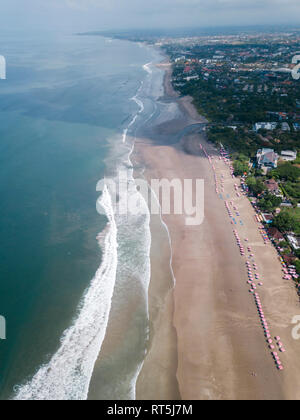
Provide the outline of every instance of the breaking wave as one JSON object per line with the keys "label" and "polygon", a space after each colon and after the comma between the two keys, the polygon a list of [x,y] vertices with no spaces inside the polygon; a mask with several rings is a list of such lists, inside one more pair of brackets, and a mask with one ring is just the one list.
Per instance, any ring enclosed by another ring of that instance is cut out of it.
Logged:
{"label": "breaking wave", "polygon": [[103,261],[84,296],[78,310],[78,316],[71,327],[63,334],[60,347],[48,364],[42,366],[30,381],[16,389],[15,400],[83,400],[87,399],[90,382],[95,364],[103,343],[107,327],[116,277],[117,263],[117,228],[115,220],[111,197],[106,186],[98,203],[105,211],[108,221],[107,227],[98,238],[103,250]]}

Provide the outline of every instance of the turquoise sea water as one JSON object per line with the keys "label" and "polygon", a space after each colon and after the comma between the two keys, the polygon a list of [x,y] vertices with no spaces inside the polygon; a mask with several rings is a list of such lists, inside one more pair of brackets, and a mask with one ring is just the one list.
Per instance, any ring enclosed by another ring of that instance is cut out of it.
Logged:
{"label": "turquoise sea water", "polygon": [[[51,394],[54,382],[46,373],[40,382],[49,382],[46,392],[39,382],[31,383],[33,376],[43,364],[50,363],[59,348],[62,335],[76,320],[79,312],[78,305],[89,288],[103,257],[96,238],[106,225],[107,217],[99,215],[95,205],[100,193],[96,192],[96,184],[105,175],[114,173],[122,155],[127,153],[131,146],[121,152],[123,134],[135,115],[140,112],[131,130],[152,112],[151,103],[145,100],[143,116],[137,102],[132,99],[150,75],[143,65],[159,58],[159,54],[154,50],[138,44],[95,37],[82,37],[66,35],[28,36],[20,37],[0,34],[0,52],[7,59],[7,80],[0,80],[0,312],[7,320],[7,340],[0,342],[0,399],[12,398],[15,385],[28,384],[24,395],[29,398],[75,398],[86,398],[83,382],[88,383],[89,378],[80,379],[76,392],[66,390],[56,395]],[[80,364],[85,357],[83,353],[78,355],[78,364],[70,369],[73,376],[85,371]],[[56,362],[65,365],[74,358],[74,354]],[[119,261],[117,276],[120,284],[122,275]],[[138,320],[139,328],[145,328],[145,322]],[[126,241],[126,231],[121,228],[122,238]],[[55,368],[48,366],[48,370],[55,373]],[[75,352],[78,343],[72,343]],[[98,295],[103,299],[103,289]],[[143,309],[142,319],[147,309]]]}

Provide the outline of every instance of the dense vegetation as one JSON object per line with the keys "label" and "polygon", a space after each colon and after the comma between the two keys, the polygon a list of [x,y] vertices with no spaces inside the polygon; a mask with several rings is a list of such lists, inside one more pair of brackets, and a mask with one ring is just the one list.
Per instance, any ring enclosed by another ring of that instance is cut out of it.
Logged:
{"label": "dense vegetation", "polygon": [[[247,186],[251,195],[256,197],[258,207],[264,212],[273,213],[273,225],[284,234],[291,231],[300,236],[300,209],[296,207],[300,200],[300,157],[293,163],[285,163],[280,160],[276,169],[266,173],[257,167],[256,156],[258,148],[272,148],[279,154],[284,150],[300,150],[300,133],[297,129],[297,122],[300,122],[300,83],[295,81],[288,72],[272,71],[272,59],[279,62],[283,66],[291,62],[293,47],[274,44],[245,43],[245,45],[196,45],[185,48],[172,46],[168,47],[168,53],[175,62],[173,74],[173,87],[182,94],[191,96],[198,111],[208,119],[207,134],[209,140],[218,146],[222,145],[231,153],[235,175],[244,177]],[[276,122],[275,129],[254,131],[254,124],[259,122]],[[268,190],[267,179],[272,179],[278,183],[278,191],[274,194]],[[283,253],[289,255],[294,251],[287,241],[282,243]],[[295,262],[300,275],[300,260]],[[276,212],[277,207],[281,207],[281,213]],[[300,251],[297,256],[300,259]]]}
{"label": "dense vegetation", "polygon": [[273,221],[273,225],[278,228],[281,232],[288,232],[292,231],[298,234],[300,234],[299,214],[296,214],[296,213],[289,210],[285,210],[275,217]]}
{"label": "dense vegetation", "polygon": [[[221,88],[217,87],[215,80],[192,80],[180,88],[180,92],[184,95],[191,95],[194,99],[194,103],[201,114],[206,116],[211,121],[219,123],[228,123],[232,121],[237,122],[253,124],[256,122],[269,120],[270,121],[274,118],[267,114],[268,111],[277,112],[294,112],[296,105],[296,101],[300,95],[299,89],[292,91],[288,97],[275,94],[258,95],[256,92],[239,94],[231,87],[225,86]],[[257,83],[255,79],[249,79],[248,83]]]}
{"label": "dense vegetation", "polygon": [[277,208],[279,207],[282,202],[282,200],[280,197],[276,197],[276,196],[270,193],[267,193],[259,202],[259,208],[263,211],[268,212],[272,212]]}

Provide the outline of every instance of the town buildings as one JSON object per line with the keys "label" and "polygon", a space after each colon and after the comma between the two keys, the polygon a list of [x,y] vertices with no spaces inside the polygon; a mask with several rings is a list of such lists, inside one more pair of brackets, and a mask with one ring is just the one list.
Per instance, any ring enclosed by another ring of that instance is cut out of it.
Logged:
{"label": "town buildings", "polygon": [[273,149],[263,148],[264,149],[259,149],[257,152],[257,163],[258,167],[262,169],[265,168],[269,168],[273,169],[277,168],[278,162],[278,155]]}
{"label": "town buildings", "polygon": [[295,161],[297,158],[297,152],[295,151],[285,150],[287,151],[282,151],[280,156],[281,158],[282,159],[286,161]]}

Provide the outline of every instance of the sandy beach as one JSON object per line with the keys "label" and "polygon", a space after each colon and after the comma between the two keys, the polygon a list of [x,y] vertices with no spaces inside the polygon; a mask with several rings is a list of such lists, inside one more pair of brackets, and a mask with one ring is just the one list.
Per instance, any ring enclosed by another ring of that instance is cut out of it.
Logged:
{"label": "sandy beach", "polygon": [[[183,215],[162,215],[169,232],[172,251],[172,267],[176,281],[173,288],[170,266],[170,247],[166,237],[166,231],[157,216],[152,217],[152,272],[149,296],[150,324],[150,347],[137,383],[137,399],[249,399],[299,399],[300,357],[300,341],[292,339],[292,318],[300,313],[299,301],[293,284],[283,280],[280,262],[273,246],[264,244],[253,209],[246,196],[237,197],[234,186],[238,179],[232,179],[228,166],[219,158],[216,149],[206,141],[204,133],[193,130],[178,138],[175,132],[183,131],[189,126],[205,122],[192,105],[191,98],[179,98],[170,85],[171,69],[165,62],[160,66],[166,70],[164,99],[168,110],[173,102],[180,108],[181,116],[169,114],[169,120],[152,127],[136,142],[135,161],[146,168],[144,175],[148,179],[205,179],[205,218],[200,226],[187,226]],[[251,246],[263,285],[258,291],[273,336],[279,335],[287,351],[280,356],[285,369],[279,372],[276,367],[264,335],[253,296],[249,291],[246,263],[246,257],[241,257],[233,232],[235,228],[242,240],[249,239],[244,248]],[[221,196],[215,192],[214,174],[211,164],[200,149],[200,143],[214,159],[217,176],[224,177],[224,191]],[[232,225],[225,206],[225,200],[233,201],[240,214],[236,226]],[[164,143],[163,138],[175,139]]]}

